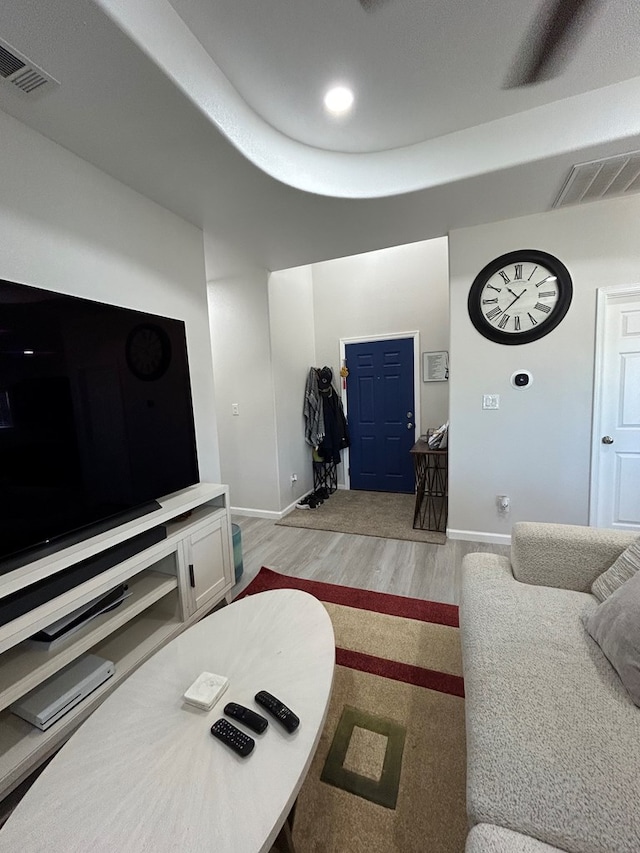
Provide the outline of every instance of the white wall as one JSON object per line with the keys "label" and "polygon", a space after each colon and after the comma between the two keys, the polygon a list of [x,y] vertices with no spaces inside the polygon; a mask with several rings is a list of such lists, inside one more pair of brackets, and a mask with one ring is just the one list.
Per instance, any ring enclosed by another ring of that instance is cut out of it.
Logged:
{"label": "white wall", "polygon": [[[449,338],[448,278],[447,238],[439,238],[313,265],[314,310],[317,366],[330,365],[336,376],[340,368],[339,339],[419,330],[421,351],[447,350]],[[421,383],[421,431],[425,432],[428,427],[441,425],[448,417],[448,382]]]}
{"label": "white wall", "polygon": [[[272,273],[269,278],[269,299],[272,363],[274,384],[279,482],[280,510],[285,509],[313,488],[313,477],[311,449],[304,441],[303,401],[305,384],[309,370],[315,363],[315,349],[312,272],[310,266]],[[291,473],[297,473],[298,481],[292,486]]]}
{"label": "white wall", "polygon": [[[309,367],[330,364],[339,373],[339,338],[419,330],[422,350],[440,350],[448,348],[448,271],[447,240],[443,238],[267,274],[265,270],[250,268],[233,277],[216,272],[228,268],[224,250],[211,234],[205,234],[205,244],[222,479],[230,484],[232,507],[275,517],[313,487],[310,451],[304,440],[303,397]],[[421,383],[423,428],[442,423],[448,416],[448,383]],[[230,414],[233,402],[239,403],[240,416]],[[290,478],[292,472],[298,473],[298,483],[292,488]]]}
{"label": "white wall", "polygon": [[202,232],[0,111],[0,137],[3,146],[0,161],[0,278],[181,319],[186,325],[201,480],[219,481],[220,475],[207,310]]}
{"label": "white wall", "polygon": [[[211,281],[211,271],[215,270],[216,258],[207,244],[207,270],[211,336],[222,480],[230,485],[231,506],[237,510],[254,509],[277,514],[280,509],[275,418],[274,385],[271,356],[267,280],[268,275],[265,269],[247,269],[240,275]],[[232,416],[232,403],[238,403],[239,416]]]}
{"label": "white wall", "polygon": [[[449,531],[464,537],[468,533],[509,534],[513,520],[533,520],[588,524],[596,291],[597,287],[640,282],[640,196],[636,195],[458,231],[450,233],[451,329]],[[485,264],[503,253],[522,248],[535,248],[554,254],[570,269],[575,292],[570,310],[557,329],[537,342],[516,346],[504,346],[486,340],[474,329],[467,314],[467,297],[472,281]],[[529,389],[511,388],[510,375],[520,367],[531,371],[535,380]],[[510,516],[501,519],[496,510],[495,495],[509,494],[513,506]],[[499,411],[482,411],[482,393],[501,394]]]}

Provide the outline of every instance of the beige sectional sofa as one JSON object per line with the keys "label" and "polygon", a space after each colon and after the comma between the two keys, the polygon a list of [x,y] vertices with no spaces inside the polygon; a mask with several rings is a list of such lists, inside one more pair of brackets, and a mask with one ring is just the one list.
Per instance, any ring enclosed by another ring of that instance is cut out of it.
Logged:
{"label": "beige sectional sofa", "polygon": [[574,853],[640,853],[640,709],[632,701],[617,674],[583,625],[582,615],[595,609],[599,602],[590,592],[592,582],[637,538],[637,534],[575,526],[519,522],[513,527],[511,558],[488,554],[471,554],[464,559],[460,616],[466,699],[468,764],[467,805],[470,828],[466,853],[543,853],[557,849]]}

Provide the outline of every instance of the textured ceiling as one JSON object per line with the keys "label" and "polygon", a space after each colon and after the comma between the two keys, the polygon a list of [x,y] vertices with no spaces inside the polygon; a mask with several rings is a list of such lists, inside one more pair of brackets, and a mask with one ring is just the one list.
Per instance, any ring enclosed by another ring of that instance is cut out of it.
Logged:
{"label": "textured ceiling", "polygon": [[[582,29],[561,75],[544,83],[516,90],[502,87],[512,63],[522,51],[532,20],[536,17],[540,3],[524,0],[390,0],[366,12],[357,0],[288,1],[274,0],[171,0],[172,5],[248,105],[268,123],[293,139],[315,147],[352,152],[377,151],[416,143],[639,75],[640,17],[637,0],[619,0],[602,4]],[[327,87],[338,82],[351,86],[355,94],[355,108],[348,118],[337,120],[327,117],[322,108],[322,96]]]}
{"label": "textured ceiling", "polygon": [[[235,258],[276,269],[446,234],[451,229],[549,209],[573,163],[640,148],[640,70],[638,14],[626,0],[607,3],[561,77],[530,89],[505,92],[500,86],[531,15],[531,4],[522,0],[388,1],[380,11],[367,16],[356,0],[247,3],[242,0],[186,5],[188,0],[75,0],[17,0],[0,8],[0,36],[61,82],[55,92],[30,100],[0,83],[1,109],[206,231],[230,259],[221,274],[234,266]],[[353,117],[337,126],[327,121],[317,107],[327,79],[349,65],[358,105]],[[427,11],[434,16],[430,25],[416,23]],[[209,24],[197,22],[195,14],[209,15]]]}

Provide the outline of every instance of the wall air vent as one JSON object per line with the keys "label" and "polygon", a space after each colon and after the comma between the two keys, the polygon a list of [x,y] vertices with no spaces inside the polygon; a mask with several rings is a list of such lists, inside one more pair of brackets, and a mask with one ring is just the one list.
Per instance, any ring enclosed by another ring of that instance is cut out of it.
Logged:
{"label": "wall air vent", "polygon": [[557,208],[626,194],[640,191],[640,150],[599,160],[576,165],[572,169],[558,197],[552,207]]}
{"label": "wall air vent", "polygon": [[30,95],[36,92],[41,93],[59,85],[57,81],[5,42],[0,39],[0,79],[11,84],[25,94]]}

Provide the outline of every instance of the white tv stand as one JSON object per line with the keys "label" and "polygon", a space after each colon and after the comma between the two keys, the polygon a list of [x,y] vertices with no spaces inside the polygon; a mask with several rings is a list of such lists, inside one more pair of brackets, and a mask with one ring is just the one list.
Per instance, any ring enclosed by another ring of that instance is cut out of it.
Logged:
{"label": "white tv stand", "polygon": [[[89,714],[123,679],[160,647],[202,616],[231,591],[234,580],[228,486],[200,483],[159,500],[161,509],[0,576],[0,599],[161,524],[166,526],[168,537],[41,606],[0,627],[0,800],[7,795],[56,750]],[[88,650],[115,662],[116,674],[44,733],[8,711],[9,705]],[[126,581],[132,594],[115,610],[97,617],[49,652],[22,641],[81,605]]]}

